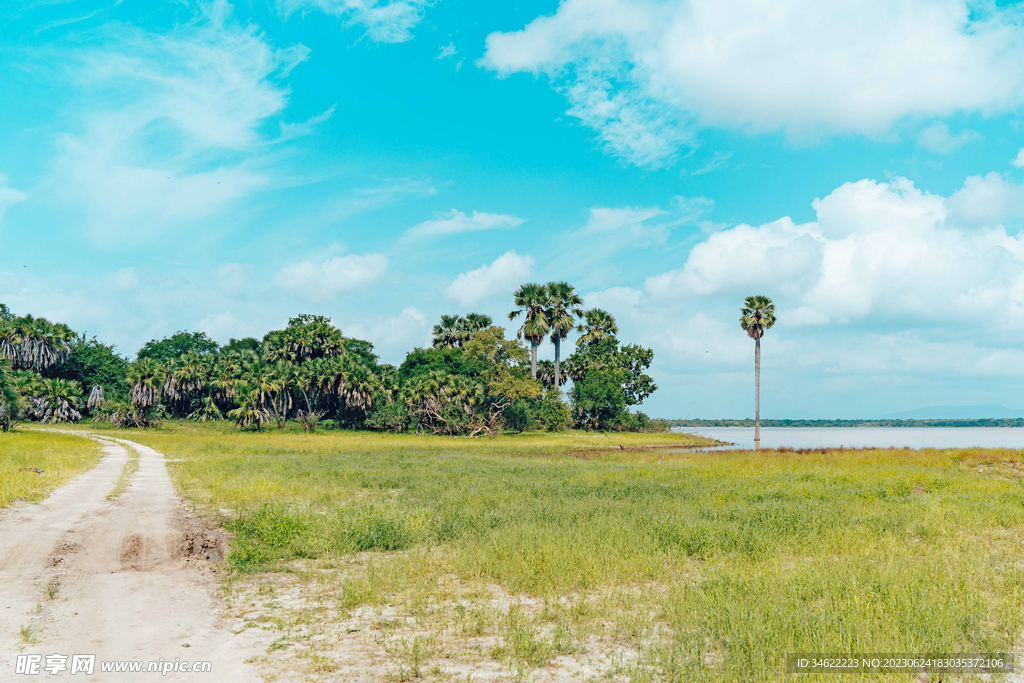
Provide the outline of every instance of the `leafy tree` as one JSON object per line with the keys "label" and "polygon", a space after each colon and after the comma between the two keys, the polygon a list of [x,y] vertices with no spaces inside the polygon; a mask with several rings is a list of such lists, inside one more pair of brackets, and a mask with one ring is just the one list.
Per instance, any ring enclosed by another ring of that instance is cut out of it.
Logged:
{"label": "leafy tree", "polygon": [[547,318],[548,295],[546,286],[538,283],[528,283],[520,286],[514,294],[514,303],[516,309],[508,313],[508,319],[512,321],[522,315],[524,321],[517,333],[517,338],[529,340],[531,346],[531,376],[536,379],[537,373],[537,352],[538,346],[550,330],[550,323]]}
{"label": "leafy tree", "polygon": [[[646,371],[653,361],[653,351],[636,344],[619,345],[618,340],[611,336],[582,345],[566,362],[566,370],[575,383],[570,393],[577,425],[586,428],[614,428],[616,421],[621,422],[629,406],[639,405],[658,388]],[[612,383],[617,387],[617,391],[610,390]]]}
{"label": "leafy tree", "polygon": [[71,343],[68,355],[59,367],[43,374],[76,381],[83,387],[103,386],[105,397],[112,400],[126,400],[129,388],[126,379],[126,374],[129,362],[117,353],[114,346],[101,343],[94,337],[90,339],[78,337]]}
{"label": "leafy tree", "polygon": [[560,367],[560,349],[561,341],[567,338],[569,333],[574,329],[576,316],[583,316],[583,311],[579,308],[583,303],[583,299],[575,293],[574,287],[566,282],[549,282],[546,287],[547,295],[547,309],[545,314],[551,328],[550,337],[555,349],[554,371],[555,377],[554,386],[559,387],[561,383]]}
{"label": "leafy tree", "polygon": [[476,375],[483,371],[478,361],[467,357],[461,348],[422,349],[418,347],[408,354],[406,358],[398,369],[398,378],[401,383],[407,382],[417,376],[428,374],[435,371],[445,372],[456,375]]}
{"label": "leafy tree", "polygon": [[634,344],[620,345],[615,337],[607,337],[598,341],[587,344],[567,359],[566,366],[567,372],[576,384],[584,381],[589,373],[596,370],[608,370],[616,372],[622,386],[627,405],[631,406],[640,404],[658,388],[652,379],[646,372],[654,358],[653,350]]}
{"label": "leafy tree", "polygon": [[519,400],[537,397],[541,391],[539,383],[527,376],[523,367],[529,356],[525,349],[517,340],[506,340],[501,327],[491,327],[477,332],[462,348],[419,349],[408,357],[399,372],[403,398],[422,429],[441,434],[494,434],[503,427],[503,413]]}
{"label": "leafy tree", "polygon": [[755,448],[759,448],[759,422],[760,351],[761,345],[760,341],[766,331],[774,325],[776,321],[774,305],[769,297],[761,295],[747,297],[741,310],[740,325],[755,342]]}
{"label": "leafy tree", "polygon": [[228,344],[221,348],[221,353],[234,352],[240,352],[244,351],[251,352],[260,353],[262,346],[260,340],[250,337],[245,337],[240,339],[230,338]]}
{"label": "leafy tree", "polygon": [[148,359],[156,361],[163,361],[176,359],[191,352],[200,356],[215,353],[219,350],[218,344],[203,332],[195,332],[179,331],[169,337],[159,340],[150,340],[138,351],[137,359]]}
{"label": "leafy tree", "polygon": [[576,342],[578,347],[602,340],[607,337],[613,337],[617,335],[618,329],[615,319],[610,313],[598,308],[594,308],[583,313],[583,319],[577,327],[577,331],[580,335]]}
{"label": "leafy tree", "polygon": [[9,308],[4,304],[0,302],[0,323],[12,321],[14,317]]}
{"label": "leafy tree", "polygon": [[574,382],[571,392],[571,396],[575,411],[576,424],[587,429],[607,428],[626,412],[627,404],[621,381],[620,372],[610,368],[600,368],[589,372],[580,382]]}

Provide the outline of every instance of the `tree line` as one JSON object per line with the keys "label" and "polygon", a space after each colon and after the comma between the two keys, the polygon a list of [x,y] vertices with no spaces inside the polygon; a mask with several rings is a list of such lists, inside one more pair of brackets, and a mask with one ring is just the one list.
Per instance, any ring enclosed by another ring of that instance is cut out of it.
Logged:
{"label": "tree line", "polygon": [[[434,328],[431,347],[413,349],[399,366],[381,363],[370,342],[348,337],[325,316],[304,314],[290,318],[286,327],[257,338],[232,339],[222,346],[201,332],[182,331],[145,344],[131,361],[111,346],[61,324],[28,315],[17,316],[0,303],[0,431],[8,431],[17,421],[74,422],[85,419],[106,420],[119,427],[146,428],[166,419],[231,420],[241,429],[256,431],[298,420],[308,432],[323,427],[457,435],[495,434],[505,431],[581,429],[634,430],[655,428],[655,422],[633,409],[658,388],[646,371],[653,361],[653,352],[636,344],[620,344],[614,317],[601,309],[582,310],[582,300],[567,282],[525,283],[514,294],[509,319],[522,322],[511,338],[485,314],[445,315]],[[537,361],[537,347],[549,340],[555,347],[555,361]],[[562,359],[563,344],[574,331],[578,334],[572,353]]]}

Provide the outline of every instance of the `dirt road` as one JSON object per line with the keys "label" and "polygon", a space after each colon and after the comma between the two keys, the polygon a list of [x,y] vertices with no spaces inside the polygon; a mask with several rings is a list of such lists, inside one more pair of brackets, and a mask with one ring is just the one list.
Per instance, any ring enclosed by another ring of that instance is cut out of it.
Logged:
{"label": "dirt road", "polygon": [[[170,482],[162,454],[133,442],[102,439],[104,456],[96,467],[56,491],[39,505],[20,504],[0,516],[0,680],[136,681],[152,678],[164,681],[208,680],[222,683],[260,681],[260,675],[245,661],[265,651],[265,634],[256,629],[244,630],[219,618],[221,610],[207,560],[222,552],[223,540],[207,534],[188,517]],[[211,662],[212,673],[103,673],[100,668],[103,661],[130,660],[147,663],[162,660],[166,662]],[[107,500],[130,457],[129,448],[138,453],[138,468],[127,487],[115,500]],[[18,654],[43,654],[39,676],[21,676],[14,674]],[[97,655],[93,675],[71,674],[74,654]],[[45,671],[47,654],[68,655],[67,670],[51,675]]]}

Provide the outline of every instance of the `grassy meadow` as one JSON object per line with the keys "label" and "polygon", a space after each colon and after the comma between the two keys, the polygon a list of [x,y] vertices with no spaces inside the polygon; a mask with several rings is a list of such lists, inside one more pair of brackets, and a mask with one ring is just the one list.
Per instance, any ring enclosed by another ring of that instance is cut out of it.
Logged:
{"label": "grassy meadow", "polygon": [[[100,457],[100,446],[93,441],[74,436],[26,430],[18,430],[0,435],[0,509],[10,505],[15,499],[31,502],[39,502],[50,492],[96,464]],[[42,475],[29,468],[33,468],[43,470]]]}
{"label": "grassy meadow", "polygon": [[[496,679],[555,680],[568,677],[685,681],[780,680],[787,652],[993,652],[1014,650],[1024,627],[1024,456],[1017,450],[862,450],[799,452],[697,452],[683,448],[697,439],[667,434],[540,434],[478,440],[357,433],[238,433],[220,425],[170,424],[162,429],[125,435],[164,452],[177,485],[199,512],[234,533],[229,586],[239,617],[280,631],[279,647],[329,679],[347,661],[346,642],[368,634],[381,658],[381,678],[450,678],[494,668]],[[872,680],[914,680],[914,676],[874,676]]]}

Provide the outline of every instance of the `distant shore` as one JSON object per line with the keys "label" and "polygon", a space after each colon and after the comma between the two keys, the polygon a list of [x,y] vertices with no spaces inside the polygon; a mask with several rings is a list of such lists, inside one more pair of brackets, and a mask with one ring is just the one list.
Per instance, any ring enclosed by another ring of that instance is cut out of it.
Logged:
{"label": "distant shore", "polygon": [[[816,428],[839,427],[843,428],[860,427],[909,427],[913,428],[930,427],[1024,427],[1024,418],[986,418],[984,419],[885,419],[867,420],[845,419],[762,419],[760,423],[762,427],[801,427]],[[671,419],[664,421],[671,427],[701,428],[714,427],[754,427],[754,419]]]}

